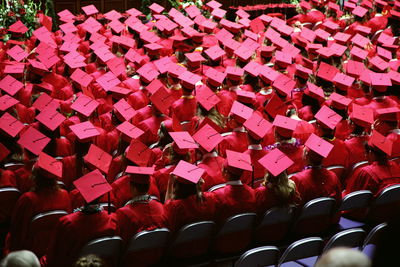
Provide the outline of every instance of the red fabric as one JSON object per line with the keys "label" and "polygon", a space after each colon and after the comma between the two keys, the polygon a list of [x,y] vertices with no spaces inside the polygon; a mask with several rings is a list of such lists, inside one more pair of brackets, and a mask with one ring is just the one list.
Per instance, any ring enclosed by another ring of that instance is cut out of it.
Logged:
{"label": "red fabric", "polygon": [[198,165],[198,167],[203,168],[207,174],[203,175],[204,183],[202,187],[202,191],[206,191],[210,188],[215,185],[224,183],[225,181],[222,175],[222,166],[224,162],[224,158],[220,157],[221,156],[218,156],[214,157],[208,157],[202,160]]}
{"label": "red fabric", "polygon": [[185,98],[181,98],[177,100],[171,105],[170,111],[171,109],[171,116],[174,115],[180,122],[185,121],[189,121],[196,115],[197,109],[197,100],[194,98],[189,99]]}
{"label": "red fabric", "polygon": [[368,139],[368,136],[355,136],[345,141],[345,145],[347,149],[349,157],[348,165],[350,169],[355,163],[367,160],[364,144]]}

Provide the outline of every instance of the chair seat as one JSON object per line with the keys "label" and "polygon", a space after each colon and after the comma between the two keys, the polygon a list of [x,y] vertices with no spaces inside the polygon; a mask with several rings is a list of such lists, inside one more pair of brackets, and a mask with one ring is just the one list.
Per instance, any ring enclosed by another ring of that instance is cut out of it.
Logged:
{"label": "chair seat", "polygon": [[341,217],[339,222],[339,226],[340,230],[345,230],[353,228],[363,228],[365,225],[365,223],[353,220],[347,218]]}
{"label": "chair seat", "polygon": [[373,244],[369,244],[365,246],[362,251],[364,254],[368,256],[368,258],[372,259],[375,253],[376,247],[377,246]]}
{"label": "chair seat", "polygon": [[296,262],[302,265],[303,266],[311,267],[314,266],[318,258],[318,256],[314,256],[310,257],[298,260]]}

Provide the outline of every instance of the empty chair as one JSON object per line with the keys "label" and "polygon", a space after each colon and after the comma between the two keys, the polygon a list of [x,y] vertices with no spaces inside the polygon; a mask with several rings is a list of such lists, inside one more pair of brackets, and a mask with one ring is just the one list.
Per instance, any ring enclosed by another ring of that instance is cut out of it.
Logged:
{"label": "empty chair", "polygon": [[332,198],[322,197],[312,200],[311,200],[304,205],[296,222],[293,228],[294,232],[301,235],[309,235],[318,233],[322,232],[326,230],[331,226],[336,203],[336,201]]}
{"label": "empty chair", "polygon": [[148,266],[156,264],[160,261],[163,256],[165,252],[170,235],[170,231],[164,227],[159,229],[155,229],[151,231],[144,231],[140,232],[133,236],[128,245],[123,257],[122,262],[122,266],[132,266],[132,263],[135,263],[135,266]]}
{"label": "empty chair", "polygon": [[116,235],[111,237],[105,237],[96,239],[89,242],[82,248],[79,254],[79,257],[87,255],[92,254],[96,255],[103,259],[108,264],[111,266],[117,266],[122,246],[122,239]]}
{"label": "empty chair", "polygon": [[374,222],[379,223],[389,221],[396,214],[393,210],[398,210],[400,206],[400,184],[396,184],[398,185],[393,185],[386,188],[381,192],[377,198],[373,201],[368,215],[368,219]]}
{"label": "empty chair", "polygon": [[225,186],[226,185],[224,182],[223,184],[219,184],[215,185],[210,188],[209,188],[208,192],[212,192],[221,188]]}
{"label": "empty chair", "polygon": [[300,266],[298,267],[304,266],[294,261],[298,260],[303,259],[315,256],[320,255],[322,251],[324,243],[323,239],[316,237],[309,237],[296,241],[289,246],[284,252],[280,258],[277,267],[282,266],[293,267]]}
{"label": "empty chair", "polygon": [[221,229],[217,234],[213,246],[213,251],[219,254],[224,254],[237,253],[246,249],[250,243],[252,238],[253,227],[256,219],[256,213],[244,213],[229,217],[225,222]]}
{"label": "empty chair", "polygon": [[169,249],[168,254],[172,259],[178,259],[191,258],[198,257],[204,255],[208,252],[211,242],[216,230],[216,226],[214,222],[210,221],[203,221],[199,222],[193,223],[183,226],[176,235],[176,238],[172,242]]}
{"label": "empty chair", "polygon": [[[340,247],[359,248],[362,244],[365,234],[365,230],[358,228],[353,228],[355,229],[350,229],[342,231],[334,235],[330,239],[326,244],[322,252],[325,252],[332,248],[336,247]],[[297,262],[304,266],[310,267],[314,266],[319,256],[314,256],[303,259],[298,260]]]}
{"label": "empty chair", "polygon": [[343,185],[343,180],[345,179],[346,169],[344,166],[340,165],[332,165],[334,166],[329,166],[325,169],[332,171],[336,174],[338,178],[342,183]]}
{"label": "empty chair", "polygon": [[364,253],[371,259],[373,258],[376,246],[382,234],[382,233],[387,226],[387,224],[385,223],[381,223],[373,228],[369,233],[365,239],[362,248],[362,252]]}
{"label": "empty chair", "polygon": [[11,187],[3,187],[5,188],[0,188],[0,225],[2,225],[7,226],[10,222],[11,216],[15,205],[20,195],[20,191],[18,189]]}
{"label": "empty chair", "polygon": [[254,239],[258,242],[265,244],[267,244],[279,241],[285,238],[290,229],[291,228],[294,216],[294,206],[279,208],[273,208],[266,211],[261,221],[257,226],[254,233]]}
{"label": "empty chair", "polygon": [[60,218],[68,214],[65,210],[56,210],[40,213],[33,217],[29,226],[29,231],[27,244],[29,244],[29,249],[33,252],[39,257],[43,256],[45,254],[51,240],[55,233],[56,226]]}
{"label": "empty chair", "polygon": [[359,221],[365,219],[368,209],[373,197],[372,193],[368,190],[360,190],[356,191],[350,193],[343,198],[339,211],[342,212],[342,216],[339,222],[340,229],[348,229],[358,227],[363,227],[365,224]]}
{"label": "empty chair", "polygon": [[279,250],[277,247],[273,246],[263,246],[246,251],[236,262],[234,266],[237,267],[254,267],[271,265],[275,266],[278,260],[279,256]]}

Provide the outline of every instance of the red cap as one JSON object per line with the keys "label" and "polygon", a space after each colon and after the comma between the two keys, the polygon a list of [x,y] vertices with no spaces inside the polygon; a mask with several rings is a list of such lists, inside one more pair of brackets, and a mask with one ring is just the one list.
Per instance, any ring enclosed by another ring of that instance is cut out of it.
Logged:
{"label": "red cap", "polygon": [[222,19],[225,15],[227,11],[224,10],[219,8],[215,8],[217,9],[214,9],[211,13],[212,16],[218,19]]}
{"label": "red cap", "polygon": [[78,68],[78,69],[75,70],[70,77],[73,80],[82,86],[87,87],[91,82],[94,78],[90,75]]}
{"label": "red cap", "polygon": [[111,191],[112,188],[104,177],[99,170],[95,170],[87,174],[74,181],[73,183],[78,190],[81,194],[87,203],[89,203],[107,193]]}
{"label": "red cap", "polygon": [[243,69],[252,76],[255,77],[257,77],[258,76],[261,69],[261,65],[258,63],[254,61],[250,61]]}
{"label": "red cap", "polygon": [[287,76],[283,74],[279,74],[281,75],[273,82],[272,86],[282,95],[286,96],[290,96],[292,91],[295,87],[296,86],[296,82],[294,80]]}
{"label": "red cap", "polygon": [[101,171],[106,174],[108,173],[112,160],[112,156],[100,148],[96,146],[93,144],[91,144],[88,153],[84,156],[84,160],[88,163],[95,168],[99,169]]}
{"label": "red cap", "polygon": [[7,147],[5,147],[1,142],[0,144],[0,161],[3,161],[10,153],[10,152]]}
{"label": "red cap", "polygon": [[201,54],[200,52],[193,52],[191,53],[186,53],[185,55],[188,61],[189,65],[191,65],[196,66],[201,64],[201,62],[205,61],[205,59]]}
{"label": "red cap", "polygon": [[351,36],[352,35],[341,32],[337,32],[333,37],[337,43],[338,42],[340,44],[345,45],[351,37]]}
{"label": "red cap", "polygon": [[323,89],[319,87],[312,83],[308,82],[307,83],[307,87],[304,93],[309,96],[320,101],[322,101],[325,99],[325,95]]}
{"label": "red cap", "polygon": [[0,110],[3,111],[4,111],[11,107],[15,105],[20,102],[18,100],[8,95],[4,95],[0,97]]}
{"label": "red cap", "polygon": [[234,101],[234,102],[231,108],[230,112],[233,116],[238,122],[243,123],[249,118],[250,118],[253,112],[253,109],[237,101]]}
{"label": "red cap", "polygon": [[394,44],[395,40],[394,37],[384,33],[383,31],[379,36],[377,40],[379,44],[391,45]]}
{"label": "red cap", "polygon": [[89,138],[91,138],[100,135],[99,131],[96,128],[90,121],[86,121],[81,123],[69,126],[69,127],[72,131],[81,141],[85,141]]}
{"label": "red cap", "polygon": [[125,121],[117,127],[117,131],[118,130],[123,134],[122,137],[125,141],[129,142],[133,139],[136,139],[140,137],[144,132],[139,128],[135,126],[129,122],[127,121]]}
{"label": "red cap", "polygon": [[234,51],[234,53],[242,62],[246,62],[250,60],[250,59],[253,55],[254,54],[254,50],[249,48],[249,47],[242,45],[239,48]]}
{"label": "red cap", "polygon": [[329,100],[333,101],[332,102],[332,106],[339,109],[344,109],[348,107],[352,101],[352,99],[350,98],[348,98],[335,92],[333,92],[330,96]]}
{"label": "red cap", "polygon": [[318,121],[322,123],[322,125],[332,130],[336,127],[336,126],[342,119],[342,117],[334,111],[328,107],[324,105],[320,108],[320,109],[315,116],[315,117]]}
{"label": "red cap", "polygon": [[116,57],[113,58],[107,61],[107,63],[106,63],[111,72],[116,76],[126,73],[126,68],[124,60],[124,58]]}
{"label": "red cap", "polygon": [[196,88],[196,98],[199,103],[208,111],[222,100],[209,88],[205,85],[203,85]]}
{"label": "red cap", "polygon": [[334,147],[335,146],[322,138],[312,133],[307,140],[305,144],[306,147],[315,152],[324,158],[326,158]]}
{"label": "red cap", "polygon": [[152,12],[153,10],[153,13],[160,14],[164,11],[164,7],[163,7],[156,3],[154,3],[150,5],[149,8]]}
{"label": "red cap", "polygon": [[355,78],[346,75],[342,73],[338,72],[333,79],[333,81],[337,87],[338,88],[345,91],[350,87],[351,87],[353,83],[355,80]]}
{"label": "red cap", "polygon": [[268,102],[265,107],[266,112],[272,117],[275,118],[277,114],[281,115],[285,115],[288,107],[279,97],[279,96],[274,93],[273,95]]}
{"label": "red cap", "polygon": [[206,124],[201,128],[193,135],[193,139],[200,144],[202,148],[203,148],[208,152],[212,151],[223,139],[223,137],[212,127],[208,124]]}
{"label": "red cap", "polygon": [[193,19],[194,18],[199,15],[201,15],[201,13],[199,9],[194,5],[190,5],[186,7],[185,10],[189,17]]}
{"label": "red cap", "polygon": [[361,25],[358,25],[355,27],[355,31],[360,34],[366,36],[370,34],[371,34],[372,30],[370,27],[365,26]]}
{"label": "red cap", "polygon": [[265,156],[260,159],[259,158],[259,163],[267,169],[273,176],[277,176],[295,163],[287,156],[277,148],[274,149],[268,152]]}
{"label": "red cap", "polygon": [[196,84],[202,80],[202,77],[189,71],[184,71],[186,72],[181,73],[178,78],[182,81],[182,86],[184,86],[186,88],[193,90],[195,89]]}
{"label": "red cap", "polygon": [[27,57],[29,54],[23,49],[18,45],[16,45],[7,51],[7,54],[13,59],[19,62]]}
{"label": "red cap", "polygon": [[390,61],[392,58],[392,52],[379,46],[377,46],[377,54],[382,58],[385,60]]}
{"label": "red cap", "polygon": [[329,38],[330,34],[330,33],[320,28],[318,28],[318,29],[314,31],[316,35],[316,40],[322,42],[326,41]]}
{"label": "red cap", "polygon": [[122,99],[113,105],[117,113],[117,116],[123,121],[128,121],[133,117],[135,116],[137,112],[136,111],[125,99]]}
{"label": "red cap", "polygon": [[357,16],[361,18],[365,16],[368,11],[367,9],[360,6],[358,6],[354,8],[352,12],[355,16]]}
{"label": "red cap", "polygon": [[272,124],[268,121],[263,118],[258,112],[253,112],[252,116],[248,119],[246,121],[243,125],[249,132],[253,138],[258,139],[263,139],[266,134],[271,130],[272,126]]}
{"label": "red cap", "polygon": [[391,79],[393,84],[399,85],[400,83],[400,73],[396,71],[392,70],[388,72],[388,74],[390,78]]}
{"label": "red cap", "polygon": [[158,110],[165,114],[167,113],[169,108],[176,99],[175,98],[173,94],[171,94],[170,90],[168,90],[164,87],[160,87],[156,92],[151,95],[150,99],[152,103],[152,104],[156,106]]}
{"label": "red cap", "polygon": [[44,135],[33,127],[29,127],[27,130],[20,135],[20,139],[18,140],[18,144],[19,144],[24,148],[28,150],[34,154],[37,155],[43,150],[50,141],[51,139]]}
{"label": "red cap", "polygon": [[282,52],[280,51],[276,51],[275,54],[275,60],[277,64],[285,68],[289,65],[292,64],[292,60],[293,60],[292,56],[291,56],[287,53]]}
{"label": "red cap", "polygon": [[153,156],[153,152],[144,144],[138,140],[136,139],[132,139],[132,140],[127,153],[126,154],[126,158],[127,158],[133,162],[140,166],[148,166],[150,160]]}
{"label": "red cap", "polygon": [[198,145],[189,133],[185,131],[180,131],[182,132],[169,132],[170,135],[179,149],[193,149],[198,148]]}
{"label": "red cap", "polygon": [[8,31],[22,34],[26,33],[29,29],[19,20],[17,21],[8,27]]}
{"label": "red cap", "polygon": [[346,46],[335,43],[333,43],[329,48],[334,54],[332,55],[339,57],[340,57],[344,54],[347,49],[347,47]]}
{"label": "red cap", "polygon": [[209,67],[205,73],[205,77],[206,75],[210,84],[216,87],[221,86],[225,79],[226,75],[226,73],[222,72],[219,71],[211,67],[210,68]]}
{"label": "red cap", "polygon": [[364,72],[365,68],[364,63],[358,61],[348,60],[347,62],[346,69],[346,73],[351,76],[354,77],[358,77]]}
{"label": "red cap", "polygon": [[362,61],[366,59],[368,55],[368,53],[367,51],[356,46],[353,46],[353,47],[350,51],[352,58],[358,61]]}
{"label": "red cap", "polygon": [[150,82],[158,77],[159,73],[152,63],[147,63],[137,70],[137,72],[146,83],[150,83]]}
{"label": "red cap", "polygon": [[389,108],[384,108],[376,109],[375,111],[378,118],[383,121],[398,121],[398,116],[400,112],[400,108],[398,107],[391,107]]}
{"label": "red cap", "polygon": [[250,91],[240,90],[241,89],[235,91],[235,92],[237,96],[237,100],[243,103],[247,103],[252,104],[256,97],[255,93]]}
{"label": "red cap", "polygon": [[212,9],[216,9],[222,6],[222,4],[214,0],[211,0],[213,1],[208,1],[210,2],[206,3],[206,6],[210,7]]}
{"label": "red cap", "polygon": [[378,56],[374,56],[373,58],[369,59],[369,62],[372,67],[376,70],[382,72],[383,72],[390,67],[388,62],[387,62],[380,57]]}
{"label": "red cap", "polygon": [[63,163],[43,152],[40,152],[36,165],[38,167],[42,170],[45,171],[45,177],[50,178],[62,178],[63,168]]}
{"label": "red cap", "polygon": [[112,88],[120,84],[122,82],[111,72],[107,72],[107,73],[96,79],[96,81],[105,91],[109,91]]}
{"label": "red cap", "polygon": [[300,77],[305,78],[303,79],[308,79],[309,75],[310,75],[314,72],[312,70],[304,67],[300,65],[296,64],[295,66],[296,70],[295,74]]}
{"label": "red cap", "polygon": [[278,79],[278,76],[279,78],[281,74],[273,69],[265,65],[264,65],[261,67],[260,74],[261,79],[267,83],[271,83]]}
{"label": "red cap", "polygon": [[71,106],[72,109],[87,117],[88,117],[96,110],[99,105],[99,103],[95,100],[90,97],[83,94],[81,94],[75,101]]}
{"label": "red cap", "polygon": [[12,137],[14,137],[24,128],[24,124],[21,122],[19,120],[8,113],[7,112],[3,114],[0,119],[0,129],[1,129],[5,132]]}
{"label": "red cap", "polygon": [[327,81],[332,82],[335,75],[340,71],[336,68],[335,67],[323,62],[321,62],[319,66],[319,70],[318,71],[317,76]]}
{"label": "red cap", "polygon": [[361,127],[369,128],[374,122],[374,114],[373,110],[359,105],[353,103],[352,108],[352,112],[350,115],[351,120],[358,125],[363,126]]}
{"label": "red cap", "polygon": [[232,80],[240,80],[243,75],[244,75],[244,71],[243,69],[238,67],[228,66],[225,71],[227,75],[228,78]]}
{"label": "red cap", "polygon": [[177,176],[178,181],[186,183],[192,183],[197,184],[199,181],[202,175],[204,174],[205,170],[200,167],[197,166],[189,163],[185,161],[181,160],[172,172],[172,174]]}
{"label": "red cap", "polygon": [[13,77],[9,75],[8,75],[0,81],[0,88],[12,96],[14,96],[24,85],[19,81]]}
{"label": "red cap", "polygon": [[63,115],[55,110],[54,110],[50,108],[46,108],[48,109],[44,109],[41,113],[36,116],[36,119],[49,129],[52,131],[56,130],[66,119]]}
{"label": "red cap", "polygon": [[154,167],[149,167],[131,166],[127,166],[125,173],[127,173],[131,176],[130,177],[131,182],[142,184],[149,184],[150,182],[150,176],[153,175],[154,171]]}
{"label": "red cap", "polygon": [[291,137],[299,122],[298,120],[291,119],[291,118],[280,115],[277,115],[274,120],[273,122],[273,126],[275,126],[275,131],[279,133],[281,136],[286,137]]}
{"label": "red cap", "polygon": [[91,15],[95,14],[99,12],[97,8],[93,5],[86,5],[88,6],[83,6],[82,9],[85,13],[85,14],[89,16],[90,15]]}
{"label": "red cap", "polygon": [[253,169],[252,167],[250,155],[249,155],[245,153],[241,153],[230,150],[226,150],[226,162],[225,166],[227,166],[229,171],[234,172],[232,173],[237,173],[237,169],[241,170],[252,171]]}
{"label": "red cap", "polygon": [[372,147],[378,148],[380,150],[390,156],[392,152],[393,145],[393,141],[390,139],[379,133],[378,131],[374,130],[373,131],[368,141],[368,145]]}
{"label": "red cap", "polygon": [[392,86],[392,83],[390,77],[388,73],[380,73],[370,72],[370,76],[371,82],[372,87],[377,91],[381,92],[385,92],[387,87],[390,86]]}

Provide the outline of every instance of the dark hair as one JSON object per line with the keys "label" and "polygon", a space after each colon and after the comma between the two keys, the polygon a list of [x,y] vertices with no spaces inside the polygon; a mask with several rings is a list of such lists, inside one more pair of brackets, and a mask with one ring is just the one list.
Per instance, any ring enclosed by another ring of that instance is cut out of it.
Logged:
{"label": "dark hair", "polygon": [[198,194],[197,193],[197,189],[196,184],[190,183],[191,184],[182,183],[178,181],[175,181],[174,186],[174,199],[184,199],[190,196]]}
{"label": "dark hair", "polygon": [[101,258],[96,255],[92,254],[88,254],[90,255],[83,256],[81,257],[75,262],[74,267],[106,267],[108,266]]}
{"label": "dark hair", "polygon": [[365,149],[367,153],[370,152],[374,155],[375,161],[378,162],[379,165],[387,165],[388,163],[388,157],[386,153],[379,149],[373,146],[368,145],[367,141],[365,144]]}
{"label": "dark hair", "polygon": [[54,178],[49,178],[44,175],[40,170],[39,168],[35,167],[34,167],[32,171],[32,176],[31,176],[34,183],[34,186],[32,191],[37,191],[35,192],[47,190],[48,191],[57,191],[59,188],[59,186],[56,179]]}
{"label": "dark hair", "polygon": [[131,187],[136,189],[140,194],[144,194],[148,193],[150,186],[150,184],[148,183],[143,184],[141,183],[130,182]]}

